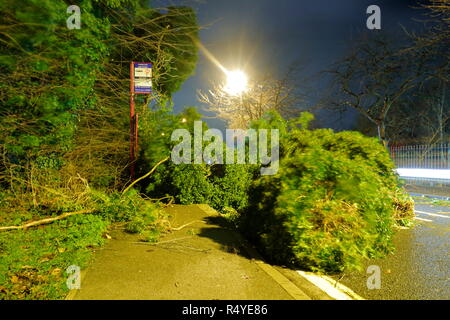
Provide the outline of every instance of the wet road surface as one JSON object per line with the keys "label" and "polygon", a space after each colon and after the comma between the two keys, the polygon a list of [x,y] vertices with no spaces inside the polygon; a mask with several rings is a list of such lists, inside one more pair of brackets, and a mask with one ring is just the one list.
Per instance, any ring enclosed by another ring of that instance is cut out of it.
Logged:
{"label": "wet road surface", "polygon": [[[416,213],[415,224],[414,228],[398,230],[394,240],[396,251],[384,259],[375,259],[368,262],[363,271],[343,275],[340,282],[348,287],[366,299],[388,300],[393,299],[406,300],[450,300],[450,265],[449,260],[450,236],[450,207],[422,204],[418,201],[415,207]],[[371,265],[376,265],[380,267],[381,273],[381,288],[368,290],[367,285],[367,279],[371,274],[366,273],[367,267]],[[339,276],[332,277],[337,280]]]}

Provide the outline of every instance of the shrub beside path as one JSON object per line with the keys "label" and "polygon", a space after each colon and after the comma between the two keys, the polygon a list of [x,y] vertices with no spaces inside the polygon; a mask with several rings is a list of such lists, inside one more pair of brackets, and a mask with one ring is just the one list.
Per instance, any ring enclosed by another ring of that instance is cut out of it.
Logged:
{"label": "shrub beside path", "polygon": [[[206,205],[175,205],[165,209],[169,215],[172,227],[188,225],[180,230],[172,232],[162,237],[157,245],[139,242],[139,236],[117,231],[111,233],[112,238],[106,246],[95,253],[95,259],[83,276],[80,290],[75,290],[68,296],[72,299],[169,299],[173,300],[196,299],[203,300],[218,299],[223,300],[227,299],[234,300],[245,299],[256,300],[265,299],[269,300],[310,299],[311,294],[306,294],[304,290],[283,276],[281,272],[257,259],[250,248],[235,231],[227,228],[219,214]],[[313,298],[320,298],[313,294]]]}

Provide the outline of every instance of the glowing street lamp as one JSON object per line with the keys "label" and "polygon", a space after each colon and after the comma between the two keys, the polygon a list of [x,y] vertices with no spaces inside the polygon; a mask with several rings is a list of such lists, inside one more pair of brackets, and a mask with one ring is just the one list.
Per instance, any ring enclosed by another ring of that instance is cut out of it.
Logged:
{"label": "glowing street lamp", "polygon": [[192,39],[200,49],[212,63],[213,63],[222,71],[227,75],[227,82],[223,89],[228,94],[234,96],[241,95],[247,89],[247,85],[248,79],[244,72],[240,71],[241,70],[228,71],[207,48],[203,46],[201,42],[194,38]]}
{"label": "glowing street lamp", "polygon": [[234,70],[236,71],[226,71],[227,78],[227,82],[224,88],[224,91],[229,94],[234,96],[239,95],[247,89],[247,85],[248,81],[247,77],[243,72],[239,70]]}

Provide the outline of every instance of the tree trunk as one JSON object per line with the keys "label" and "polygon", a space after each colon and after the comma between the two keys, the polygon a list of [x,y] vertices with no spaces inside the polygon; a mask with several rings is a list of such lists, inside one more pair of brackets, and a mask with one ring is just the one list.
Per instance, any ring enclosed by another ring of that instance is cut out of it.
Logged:
{"label": "tree trunk", "polygon": [[386,128],[385,130],[385,125],[384,121],[379,121],[381,122],[377,122],[378,137],[380,142],[385,146],[387,146],[386,136],[385,134]]}

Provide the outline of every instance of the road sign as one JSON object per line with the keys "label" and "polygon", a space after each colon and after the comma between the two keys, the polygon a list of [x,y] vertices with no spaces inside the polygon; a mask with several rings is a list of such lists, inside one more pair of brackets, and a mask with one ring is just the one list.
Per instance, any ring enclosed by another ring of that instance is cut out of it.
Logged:
{"label": "road sign", "polygon": [[133,65],[131,77],[132,85],[131,87],[132,93],[141,94],[152,94],[152,63],[132,62]]}

